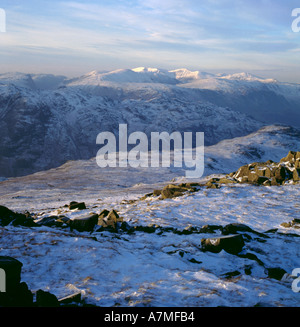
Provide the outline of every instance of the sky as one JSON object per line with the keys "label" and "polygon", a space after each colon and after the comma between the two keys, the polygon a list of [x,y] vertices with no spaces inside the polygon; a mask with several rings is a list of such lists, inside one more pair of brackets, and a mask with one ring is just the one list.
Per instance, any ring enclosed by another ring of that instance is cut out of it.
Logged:
{"label": "sky", "polygon": [[300,33],[293,32],[291,26],[296,17],[292,17],[292,9],[300,7],[299,0],[115,0],[89,0],[85,1],[35,0],[1,0],[0,7],[6,12],[6,32],[0,33],[0,72],[49,73],[71,77],[78,76],[94,70],[107,71],[124,68],[149,67],[168,69],[184,68],[217,73],[249,72],[259,76],[273,78],[286,82],[300,82]]}

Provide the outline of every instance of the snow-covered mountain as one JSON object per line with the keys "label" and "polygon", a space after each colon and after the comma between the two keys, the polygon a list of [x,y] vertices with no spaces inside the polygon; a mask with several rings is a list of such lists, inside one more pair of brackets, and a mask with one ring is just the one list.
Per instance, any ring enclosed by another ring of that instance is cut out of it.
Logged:
{"label": "snow-covered mountain", "polygon": [[59,166],[68,160],[87,159],[95,156],[97,151],[96,136],[102,131],[111,131],[117,136],[119,124],[124,123],[128,124],[128,132],[142,131],[148,134],[156,131],[205,132],[205,145],[213,145],[223,140],[247,135],[268,124],[281,123],[300,127],[300,84],[288,84],[240,73],[231,75],[194,72],[182,69],[168,71],[163,69],[139,67],[132,69],[122,69],[110,72],[102,72],[94,71],[77,78],[69,79],[63,76],[40,74],[5,73],[0,75],[0,176],[4,177],[25,175],[37,171]]}

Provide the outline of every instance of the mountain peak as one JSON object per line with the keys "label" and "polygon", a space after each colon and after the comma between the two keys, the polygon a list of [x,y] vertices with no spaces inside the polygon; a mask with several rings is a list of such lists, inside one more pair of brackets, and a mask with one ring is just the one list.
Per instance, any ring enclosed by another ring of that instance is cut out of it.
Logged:
{"label": "mountain peak", "polygon": [[137,73],[160,73],[158,72],[162,71],[157,68],[140,67],[138,67],[131,70]]}
{"label": "mountain peak", "polygon": [[223,74],[219,75],[219,78],[224,79],[232,80],[247,81],[255,81],[267,83],[275,83],[278,81],[274,79],[265,79],[252,74],[247,72],[240,72],[242,73],[227,74]]}

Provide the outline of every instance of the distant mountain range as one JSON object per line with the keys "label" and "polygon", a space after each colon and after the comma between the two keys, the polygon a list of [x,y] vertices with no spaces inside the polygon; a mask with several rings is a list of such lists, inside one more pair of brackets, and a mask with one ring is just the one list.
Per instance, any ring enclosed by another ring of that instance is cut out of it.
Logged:
{"label": "distant mountain range", "polygon": [[[97,154],[96,136],[102,131],[111,131],[117,135],[119,124],[124,123],[128,124],[128,132],[142,131],[148,134],[156,131],[205,132],[205,145],[213,146],[220,152],[227,143],[217,143],[224,140],[242,137],[260,130],[257,135],[269,135],[268,142],[274,143],[274,152],[279,132],[281,145],[287,140],[287,146],[291,139],[299,138],[300,116],[300,84],[281,83],[272,79],[264,79],[245,73],[228,75],[204,73],[197,71],[193,72],[183,69],[169,71],[161,69],[140,67],[133,69],[123,69],[110,72],[100,72],[94,71],[77,78],[69,79],[67,77],[43,74],[34,74],[12,73],[0,74],[0,176],[5,177],[26,175],[38,171],[60,166],[69,160],[90,159]],[[239,150],[250,157],[256,148],[252,143]],[[285,124],[293,127],[273,126],[269,131],[267,126],[273,124]]]}

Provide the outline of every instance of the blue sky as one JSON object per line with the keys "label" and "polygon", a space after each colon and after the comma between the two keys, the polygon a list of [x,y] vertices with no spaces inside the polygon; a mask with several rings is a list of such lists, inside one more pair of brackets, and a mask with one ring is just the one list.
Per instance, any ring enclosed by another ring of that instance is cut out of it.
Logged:
{"label": "blue sky", "polygon": [[290,27],[294,19],[291,15],[293,8],[300,7],[300,2],[296,0],[183,0],[118,0],[58,1],[30,0],[22,1],[10,0],[1,2],[1,6],[6,12],[7,33],[0,33],[0,72],[15,71],[30,73],[50,73],[74,76],[86,73],[92,70],[109,70],[142,66],[170,69],[183,68],[212,72],[236,72],[245,71],[268,77],[274,77],[283,81],[300,82],[300,33],[294,33]]}

